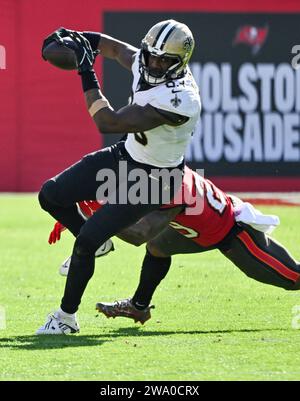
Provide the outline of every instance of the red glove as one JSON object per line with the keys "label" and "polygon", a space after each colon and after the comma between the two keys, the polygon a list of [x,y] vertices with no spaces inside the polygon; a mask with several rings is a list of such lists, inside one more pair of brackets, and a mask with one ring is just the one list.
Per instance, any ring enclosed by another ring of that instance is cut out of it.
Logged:
{"label": "red glove", "polygon": [[[96,201],[81,201],[83,202],[79,202],[80,209],[87,218],[93,215],[93,213],[97,210],[102,207],[102,204],[100,204]],[[48,242],[49,244],[53,244],[60,240],[61,234],[62,231],[66,230],[66,227],[61,224],[60,222],[56,222],[53,229],[50,234],[49,237]]]}
{"label": "red glove", "polygon": [[94,212],[103,206],[96,201],[81,201],[80,203],[79,201],[79,206],[84,215],[88,218],[92,216]]}
{"label": "red glove", "polygon": [[50,234],[49,237],[48,242],[49,244],[53,244],[60,240],[61,234],[61,232],[65,230],[66,228],[60,222],[56,222],[53,229]]}

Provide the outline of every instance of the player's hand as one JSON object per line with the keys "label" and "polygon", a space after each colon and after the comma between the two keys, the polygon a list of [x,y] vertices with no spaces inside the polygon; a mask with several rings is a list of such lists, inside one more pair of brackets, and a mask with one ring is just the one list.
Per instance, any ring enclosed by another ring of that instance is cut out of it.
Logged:
{"label": "player's hand", "polygon": [[50,234],[49,237],[48,242],[49,244],[53,244],[60,240],[61,236],[61,232],[65,230],[67,228],[60,223],[61,222],[56,222],[53,229]]}
{"label": "player's hand", "polygon": [[74,31],[63,28],[65,27],[61,27],[59,28],[49,35],[47,36],[43,42],[42,49],[42,57],[45,59],[43,55],[43,51],[46,46],[50,43],[54,41],[62,45],[64,45],[64,43],[62,39],[65,37],[70,36],[71,33],[74,32]]}
{"label": "player's hand", "polygon": [[93,215],[96,211],[102,207],[102,204],[99,204],[98,201],[80,201],[79,204],[81,210],[87,218]]}
{"label": "player's hand", "polygon": [[96,57],[99,51],[93,51],[91,47],[90,43],[80,32],[73,31],[69,35],[74,42],[77,46],[74,48],[72,47],[75,52],[77,60],[77,69],[80,74],[84,72],[93,70],[93,65]]}

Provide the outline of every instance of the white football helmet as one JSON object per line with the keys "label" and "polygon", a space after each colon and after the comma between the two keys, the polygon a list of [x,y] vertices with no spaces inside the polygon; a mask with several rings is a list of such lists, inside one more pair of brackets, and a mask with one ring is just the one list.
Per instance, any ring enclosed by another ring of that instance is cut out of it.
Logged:
{"label": "white football helmet", "polygon": [[[158,23],[151,28],[142,41],[141,45],[140,68],[140,72],[144,80],[151,85],[157,85],[172,79],[175,79],[184,74],[186,67],[193,52],[194,46],[194,40],[191,30],[184,24],[171,19]],[[149,55],[171,59],[174,61],[167,70],[159,73],[152,71],[149,67]]]}

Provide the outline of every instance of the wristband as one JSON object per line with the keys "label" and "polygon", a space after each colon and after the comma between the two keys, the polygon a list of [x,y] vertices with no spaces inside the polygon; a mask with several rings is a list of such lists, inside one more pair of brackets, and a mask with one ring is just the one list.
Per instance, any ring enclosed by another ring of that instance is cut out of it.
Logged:
{"label": "wristband", "polygon": [[97,50],[101,37],[101,34],[96,32],[84,31],[82,34],[90,43],[92,50],[95,51]]}
{"label": "wristband", "polygon": [[80,74],[81,75],[82,83],[82,87],[84,92],[85,92],[91,89],[100,89],[100,86],[96,75],[94,71],[92,70],[88,70],[90,71],[86,71]]}
{"label": "wristband", "polygon": [[88,111],[92,118],[99,110],[100,110],[107,107],[110,107],[110,105],[108,101],[105,97],[100,98],[102,99],[98,99],[92,103],[92,104]]}

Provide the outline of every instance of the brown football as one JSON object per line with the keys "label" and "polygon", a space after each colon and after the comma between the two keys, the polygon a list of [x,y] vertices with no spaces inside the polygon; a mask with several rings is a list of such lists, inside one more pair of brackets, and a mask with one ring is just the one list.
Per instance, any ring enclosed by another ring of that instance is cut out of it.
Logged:
{"label": "brown football", "polygon": [[63,45],[58,43],[59,42],[54,41],[48,44],[43,50],[43,57],[53,65],[59,68],[67,70],[73,70],[77,68],[77,64],[76,57],[74,50],[77,46],[77,45],[70,37],[63,38],[64,43],[68,43],[69,47]]}

